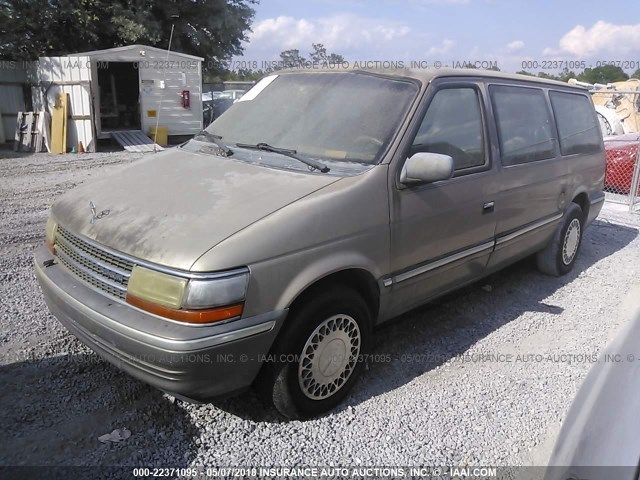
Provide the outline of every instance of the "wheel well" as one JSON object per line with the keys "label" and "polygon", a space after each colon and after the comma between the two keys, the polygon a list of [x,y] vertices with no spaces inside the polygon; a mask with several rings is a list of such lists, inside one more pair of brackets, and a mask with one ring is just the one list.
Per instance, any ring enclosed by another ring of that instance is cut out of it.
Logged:
{"label": "wheel well", "polygon": [[588,217],[589,212],[590,204],[588,196],[585,192],[581,192],[571,201],[581,207],[583,214],[583,224],[585,223]]}
{"label": "wheel well", "polygon": [[351,287],[361,295],[371,310],[372,318],[376,319],[378,314],[380,294],[379,287],[374,277],[366,270],[354,268],[333,273],[322,278],[310,285],[296,297],[290,306],[290,310],[295,310],[300,304],[304,303],[307,297],[317,291],[329,286],[342,285]]}

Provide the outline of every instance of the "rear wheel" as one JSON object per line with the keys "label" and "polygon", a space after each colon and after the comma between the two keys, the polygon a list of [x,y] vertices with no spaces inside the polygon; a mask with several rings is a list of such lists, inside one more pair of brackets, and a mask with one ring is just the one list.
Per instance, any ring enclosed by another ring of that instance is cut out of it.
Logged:
{"label": "rear wheel", "polygon": [[599,123],[603,136],[608,136],[612,135],[613,131],[613,130],[609,122],[601,113],[597,112],[596,111]]}
{"label": "rear wheel", "polygon": [[543,273],[554,276],[560,276],[566,274],[573,268],[578,252],[581,243],[583,230],[583,213],[581,208],[573,202],[568,208],[565,213],[563,221],[556,230],[553,237],[547,246],[537,254],[537,261],[538,269]]}
{"label": "rear wheel", "polygon": [[344,398],[359,376],[363,367],[362,356],[369,348],[371,337],[371,314],[364,300],[352,288],[340,286],[308,295],[303,305],[292,312],[287,329],[278,341],[262,374],[258,385],[263,397],[272,402],[280,413],[290,418],[306,418],[318,415],[336,406]]}

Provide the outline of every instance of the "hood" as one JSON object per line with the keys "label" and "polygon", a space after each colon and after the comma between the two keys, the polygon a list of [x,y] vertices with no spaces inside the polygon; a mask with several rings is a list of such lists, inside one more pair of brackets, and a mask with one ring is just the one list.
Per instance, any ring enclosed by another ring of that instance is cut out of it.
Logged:
{"label": "hood", "polygon": [[[96,181],[88,182],[61,197],[52,207],[53,214],[60,225],[118,251],[152,262],[175,268],[188,270],[201,255],[220,242],[253,223],[297,200],[339,180],[334,176],[278,170],[227,158],[188,152],[178,149],[171,149],[147,158]],[[94,204],[99,218],[92,224],[90,202]]]}

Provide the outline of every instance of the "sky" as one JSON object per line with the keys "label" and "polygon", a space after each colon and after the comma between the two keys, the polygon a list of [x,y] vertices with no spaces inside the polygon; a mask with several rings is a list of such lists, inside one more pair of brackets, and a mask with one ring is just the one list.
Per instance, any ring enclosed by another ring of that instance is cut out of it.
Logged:
{"label": "sky", "polygon": [[405,0],[262,0],[255,8],[256,14],[243,57],[235,59],[238,63],[249,60],[260,66],[278,59],[280,51],[297,48],[307,57],[313,43],[323,43],[328,51],[343,55],[347,61],[400,62],[405,64],[430,65],[437,61],[450,66],[456,62],[495,62],[502,71],[560,72],[563,60],[574,70],[582,70],[581,66],[594,67],[600,62],[619,61],[631,73],[640,67],[640,0],[625,0],[617,2],[598,2],[591,0]]}

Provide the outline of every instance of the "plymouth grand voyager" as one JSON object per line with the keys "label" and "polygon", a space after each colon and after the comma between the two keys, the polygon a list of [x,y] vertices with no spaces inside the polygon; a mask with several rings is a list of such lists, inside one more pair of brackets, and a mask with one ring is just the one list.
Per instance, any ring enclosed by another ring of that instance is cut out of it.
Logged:
{"label": "plymouth grand voyager", "polygon": [[303,418],[323,413],[342,401],[363,371],[375,326],[529,255],[536,255],[540,271],[562,276],[574,266],[584,230],[602,209],[605,166],[603,140],[590,94],[584,89],[557,82],[493,72],[438,69],[434,70],[290,70],[267,75],[206,129],[182,145],[145,158],[117,172],[73,189],[54,202],[46,228],[46,244],[35,253],[35,271],[50,310],[80,341],[129,374],[179,398],[202,401],[255,388],[289,418]]}

